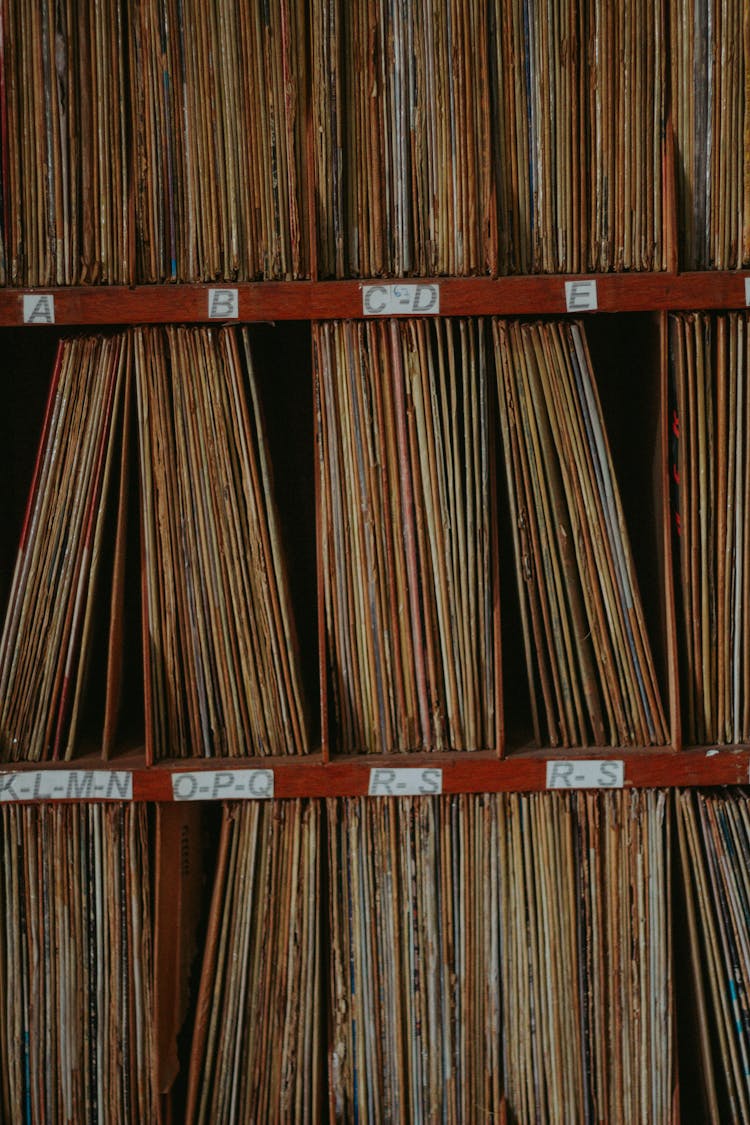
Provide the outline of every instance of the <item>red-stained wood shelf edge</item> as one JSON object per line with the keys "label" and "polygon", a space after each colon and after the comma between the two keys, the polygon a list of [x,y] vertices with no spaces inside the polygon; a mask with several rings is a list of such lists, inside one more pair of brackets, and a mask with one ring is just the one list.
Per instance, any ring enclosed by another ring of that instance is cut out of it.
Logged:
{"label": "red-stained wood shelf edge", "polygon": [[442,768],[443,793],[469,793],[546,790],[546,763],[564,760],[624,760],[625,787],[663,788],[749,784],[750,748],[726,748],[597,750],[552,752],[548,750],[528,750],[500,759],[489,753],[425,753],[336,757],[324,764],[320,754],[294,758],[180,760],[147,767],[141,754],[129,754],[104,763],[92,755],[66,763],[42,764],[0,764],[0,774],[42,769],[107,769],[132,770],[134,801],[166,802],[173,801],[172,776],[183,772],[273,770],[275,796],[281,798],[367,795],[372,768]]}
{"label": "red-stained wood shelf edge", "polygon": [[[221,323],[220,319],[209,317],[209,289],[237,289],[240,322],[303,320],[362,317],[362,286],[393,284],[398,278],[337,281],[275,281],[248,283],[165,284],[142,286],[87,286],[63,288],[0,289],[0,326],[23,326],[23,296],[50,294],[54,296],[55,325],[108,325],[205,322]],[[597,280],[598,312],[743,308],[747,304],[745,281],[750,272],[708,271],[676,274],[666,273],[513,276],[500,278],[405,278],[403,284],[440,284],[440,315],[548,315],[566,313],[565,281]]]}

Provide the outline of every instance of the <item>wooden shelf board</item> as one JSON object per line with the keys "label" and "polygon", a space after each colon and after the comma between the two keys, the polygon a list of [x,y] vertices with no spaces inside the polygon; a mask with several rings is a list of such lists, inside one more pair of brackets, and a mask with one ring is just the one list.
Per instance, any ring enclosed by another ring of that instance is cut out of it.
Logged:
{"label": "wooden shelf board", "polygon": [[[431,753],[337,757],[326,764],[319,753],[304,757],[253,760],[235,759],[195,760],[184,759],[146,766],[143,754],[130,753],[104,763],[91,754],[68,763],[11,763],[0,765],[0,774],[64,770],[133,770],[133,800],[156,802],[173,801],[172,777],[184,773],[198,774],[210,772],[241,777],[254,770],[273,770],[275,796],[282,798],[367,795],[372,769],[441,768],[444,793],[469,793],[545,790],[547,761],[624,760],[625,787],[682,787],[749,784],[750,748],[724,748],[608,750],[574,750],[552,753],[548,750],[525,750],[501,759],[490,753]],[[223,779],[216,787],[215,798],[226,796]]]}
{"label": "wooden shelf board", "polygon": [[[0,326],[23,325],[23,296],[53,294],[56,325],[110,325],[200,322],[222,323],[221,318],[209,318],[210,289],[237,289],[240,322],[352,318],[362,316],[362,286],[388,284],[397,278],[337,281],[303,281],[242,283],[166,284],[143,286],[90,286],[28,290],[0,288]],[[566,313],[565,281],[597,280],[598,312],[741,308],[746,306],[745,280],[750,273],[706,271],[680,274],[662,273],[579,275],[543,275],[490,278],[460,278],[402,279],[405,284],[440,284],[440,315],[552,315]]]}

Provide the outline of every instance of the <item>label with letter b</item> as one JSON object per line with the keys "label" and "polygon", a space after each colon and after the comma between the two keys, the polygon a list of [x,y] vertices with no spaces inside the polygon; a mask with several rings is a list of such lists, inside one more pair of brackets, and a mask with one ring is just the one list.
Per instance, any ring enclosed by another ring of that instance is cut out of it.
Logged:
{"label": "label with letter b", "polygon": [[235,319],[239,318],[238,295],[238,288],[209,288],[208,293],[208,318],[213,319]]}
{"label": "label with letter b", "polygon": [[620,760],[561,760],[547,762],[546,783],[548,789],[622,788],[624,784],[624,762]]}

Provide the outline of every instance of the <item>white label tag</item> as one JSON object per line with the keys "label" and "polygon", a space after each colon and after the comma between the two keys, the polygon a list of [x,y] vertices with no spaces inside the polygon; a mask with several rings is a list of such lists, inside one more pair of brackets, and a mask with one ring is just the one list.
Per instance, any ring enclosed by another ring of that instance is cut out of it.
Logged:
{"label": "white label tag", "polygon": [[400,284],[366,285],[362,287],[363,307],[363,316],[385,316],[401,314],[437,315],[440,311],[440,284]]}
{"label": "white label tag", "polygon": [[45,770],[0,772],[0,802],[39,800],[109,800],[132,801],[133,787],[131,771],[95,770],[69,770],[49,769]]}
{"label": "white label tag", "polygon": [[268,769],[245,769],[241,770],[182,772],[172,773],[172,784],[174,801],[201,800],[248,799],[269,799],[274,797],[274,772]]}
{"label": "white label tag", "polygon": [[220,289],[211,287],[208,291],[208,318],[213,319],[237,319],[239,315],[238,288]]}
{"label": "white label tag", "polygon": [[620,788],[624,786],[624,760],[574,760],[572,761],[547,761],[546,785],[548,789]]}
{"label": "white label tag", "polygon": [[746,277],[744,280],[745,292],[745,304],[750,307],[750,277]]}
{"label": "white label tag", "polygon": [[565,289],[566,307],[568,312],[588,311],[597,310],[598,306],[597,293],[597,280],[582,280],[580,281],[565,281]]}
{"label": "white label tag", "polygon": [[439,768],[393,768],[377,767],[370,770],[368,794],[372,796],[400,796],[441,794],[443,785],[443,771]]}
{"label": "white label tag", "polygon": [[23,294],[23,323],[28,324],[55,324],[55,317],[54,296],[50,294]]}

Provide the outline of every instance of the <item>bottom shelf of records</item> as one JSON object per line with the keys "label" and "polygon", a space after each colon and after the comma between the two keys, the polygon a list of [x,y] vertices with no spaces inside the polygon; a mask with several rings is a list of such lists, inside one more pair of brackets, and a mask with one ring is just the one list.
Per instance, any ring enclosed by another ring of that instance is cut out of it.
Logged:
{"label": "bottom shelf of records", "polygon": [[743,789],[466,795],[393,799],[282,800],[195,807],[91,804],[4,806],[1,815],[0,1005],[1,1119],[14,1122],[439,1121],[467,1122],[749,1120],[747,991],[750,986],[750,796]]}

